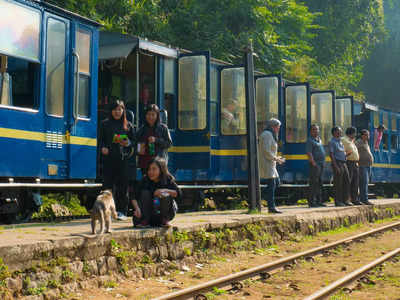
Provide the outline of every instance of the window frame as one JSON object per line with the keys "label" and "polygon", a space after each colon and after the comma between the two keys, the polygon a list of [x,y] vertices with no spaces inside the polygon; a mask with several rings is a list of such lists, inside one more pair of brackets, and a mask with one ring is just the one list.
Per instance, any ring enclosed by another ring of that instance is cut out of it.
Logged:
{"label": "window frame", "polygon": [[[322,123],[315,121],[313,121],[312,117],[312,103],[313,95],[322,94],[330,94],[331,96],[331,121],[330,127],[333,128],[336,120],[335,121],[336,113],[335,109],[336,107],[336,101],[335,92],[334,90],[330,90],[322,91],[316,90],[318,91],[311,91],[310,94],[310,108],[309,106],[310,112],[310,128],[311,124],[317,124],[321,131]],[[325,143],[322,145],[326,146],[329,144],[330,138],[323,142]],[[328,136],[331,136],[331,130],[328,130]]]}

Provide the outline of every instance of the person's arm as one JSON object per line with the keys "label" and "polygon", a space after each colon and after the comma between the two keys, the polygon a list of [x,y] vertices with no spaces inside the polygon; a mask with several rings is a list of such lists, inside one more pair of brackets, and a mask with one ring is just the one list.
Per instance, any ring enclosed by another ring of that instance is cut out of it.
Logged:
{"label": "person's arm", "polygon": [[261,154],[265,156],[268,160],[275,161],[279,160],[278,159],[278,157],[271,151],[272,145],[272,138],[271,138],[266,134],[262,134],[260,137],[261,150],[262,152]]}
{"label": "person's arm", "polygon": [[310,141],[309,140],[306,144],[306,153],[308,157],[308,159],[311,165],[316,166],[316,163],[312,154],[312,145]]}
{"label": "person's arm", "polygon": [[329,143],[329,153],[334,171],[337,171],[338,169],[338,167],[336,159],[334,155],[334,144],[330,142]]}
{"label": "person's arm", "polygon": [[160,123],[161,129],[161,136],[155,138],[155,142],[159,147],[163,149],[167,149],[172,146],[172,141],[169,130],[168,129],[165,125],[161,124]]}
{"label": "person's arm", "polygon": [[106,128],[106,122],[103,121],[100,125],[99,132],[99,143],[102,155],[108,155],[109,153],[109,145],[107,145]]}

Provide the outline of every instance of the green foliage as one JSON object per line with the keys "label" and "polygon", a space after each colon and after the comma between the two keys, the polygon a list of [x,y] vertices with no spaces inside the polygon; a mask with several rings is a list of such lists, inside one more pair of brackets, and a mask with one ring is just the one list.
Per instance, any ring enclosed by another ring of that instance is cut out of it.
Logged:
{"label": "green foliage", "polygon": [[63,283],[68,283],[73,281],[76,277],[76,275],[71,271],[67,269],[66,269],[62,271],[61,275],[61,279]]}
{"label": "green foliage", "polygon": [[69,199],[65,197],[65,195],[61,193],[51,193],[42,195],[42,199],[43,203],[40,208],[39,212],[33,214],[32,218],[43,218],[50,217],[50,218],[55,217],[50,205],[57,204],[65,205],[74,216],[83,216],[89,214],[85,207],[81,206],[79,198],[76,194],[71,194],[71,197]]}
{"label": "green foliage", "polygon": [[0,258],[0,281],[2,281],[11,276],[11,275],[8,269],[8,266],[4,264],[4,262],[2,258]]}

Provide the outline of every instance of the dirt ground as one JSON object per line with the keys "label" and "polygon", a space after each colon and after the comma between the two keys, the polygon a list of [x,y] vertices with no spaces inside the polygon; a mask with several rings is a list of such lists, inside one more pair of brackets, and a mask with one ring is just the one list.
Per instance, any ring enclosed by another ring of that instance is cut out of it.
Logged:
{"label": "dirt ground", "polygon": [[[315,236],[309,236],[296,240],[286,241],[265,249],[260,249],[250,252],[239,252],[235,254],[220,256],[214,256],[209,262],[186,266],[182,270],[178,270],[162,277],[148,279],[126,280],[118,283],[110,282],[109,287],[81,291],[73,295],[69,295],[69,299],[92,299],[99,300],[122,299],[149,299],[203,282],[259,265],[290,255],[362,232],[388,224],[394,221],[387,221],[373,224],[355,225],[348,228],[342,228]],[[208,299],[302,299],[344,275],[375,259],[399,246],[400,231],[390,231],[377,238],[369,238],[360,243],[355,243],[346,248],[340,247],[331,251],[329,256],[318,256],[311,260],[299,260],[293,269],[282,270],[274,274],[268,280],[250,279],[243,281],[244,288],[234,293],[223,290],[217,289],[206,294]],[[369,276],[373,283],[359,285],[357,290],[350,294],[340,292],[329,298],[333,300],[358,299],[400,299],[400,263],[387,262],[382,269]]]}

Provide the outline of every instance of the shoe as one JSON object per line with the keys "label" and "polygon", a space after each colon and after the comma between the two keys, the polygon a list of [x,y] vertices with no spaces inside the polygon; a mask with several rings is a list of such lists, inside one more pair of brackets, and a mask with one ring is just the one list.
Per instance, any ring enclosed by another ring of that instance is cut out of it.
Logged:
{"label": "shoe", "polygon": [[151,227],[147,224],[148,223],[144,221],[140,223],[135,225],[136,228],[149,228]]}
{"label": "shoe", "polygon": [[318,205],[316,206],[321,207],[327,207],[327,205],[321,202],[320,202],[316,204]]}
{"label": "shoe", "polygon": [[269,213],[280,214],[283,212],[278,210],[279,209],[273,208],[275,209],[269,209],[268,211]]}
{"label": "shoe", "polygon": [[340,202],[336,202],[335,205],[337,207],[345,207],[346,205],[344,203]]}
{"label": "shoe", "polygon": [[118,212],[117,215],[117,220],[124,221],[128,219],[128,217],[124,214],[120,212]]}
{"label": "shoe", "polygon": [[367,205],[372,205],[374,204],[369,201],[367,199],[366,201],[362,201],[362,204]]}
{"label": "shoe", "polygon": [[359,201],[353,201],[352,204],[355,205],[361,205],[363,204]]}
{"label": "shoe", "polygon": [[348,202],[344,202],[345,206],[353,206],[353,204],[351,202],[347,201]]}

